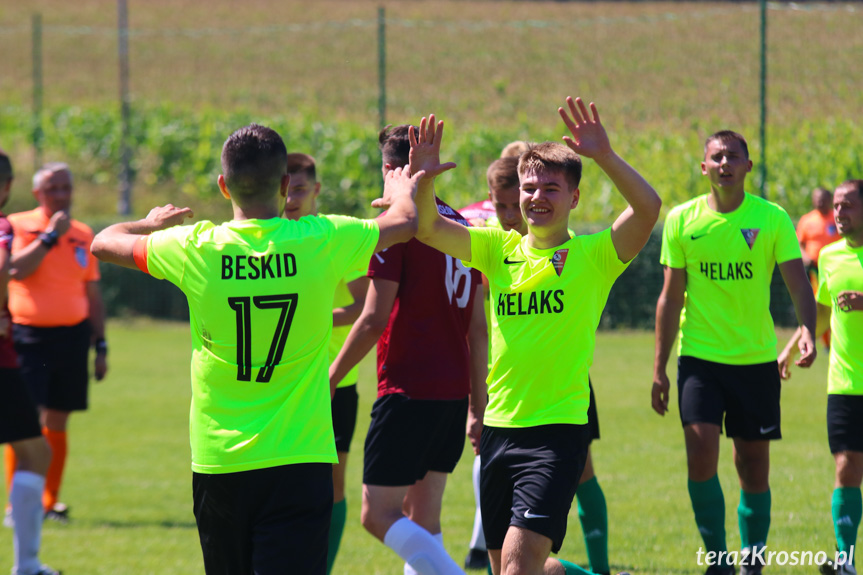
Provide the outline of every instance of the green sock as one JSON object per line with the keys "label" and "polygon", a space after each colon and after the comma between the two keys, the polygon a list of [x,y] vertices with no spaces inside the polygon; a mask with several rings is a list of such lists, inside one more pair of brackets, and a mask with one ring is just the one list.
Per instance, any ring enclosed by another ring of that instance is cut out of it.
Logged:
{"label": "green sock", "polygon": [[590,572],[572,563],[562,559],[557,559],[561,564],[564,567],[566,575],[594,575]]}
{"label": "green sock", "polygon": [[832,513],[838,551],[849,553],[851,546],[856,544],[857,531],[863,515],[863,501],[861,501],[861,489],[852,487],[841,487],[835,489],[832,496]]}
{"label": "green sock", "polygon": [[741,548],[761,547],[766,545],[771,516],[771,493],[769,489],[763,493],[747,493],[741,490],[740,501],[738,508],[739,527],[741,536]]}
{"label": "green sock", "polygon": [[725,515],[725,501],[717,474],[703,482],[688,481],[688,488],[697,526],[702,538],[707,552],[726,552]]}
{"label": "green sock", "polygon": [[327,575],[331,573],[332,569],[340,544],[346,521],[347,508],[346,499],[333,504],[332,514],[328,540],[327,569]]}
{"label": "green sock", "polygon": [[579,517],[582,527],[586,549],[591,570],[595,573],[606,573],[610,571],[608,559],[608,517],[605,497],[596,477],[594,477],[578,486],[576,493]]}

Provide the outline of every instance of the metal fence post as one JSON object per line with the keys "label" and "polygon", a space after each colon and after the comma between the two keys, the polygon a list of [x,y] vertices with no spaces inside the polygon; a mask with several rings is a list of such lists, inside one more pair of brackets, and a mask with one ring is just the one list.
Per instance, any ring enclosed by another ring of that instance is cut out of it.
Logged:
{"label": "metal fence post", "polygon": [[34,173],[42,166],[42,159],[44,132],[42,126],[43,92],[42,51],[42,18],[41,13],[34,13],[32,17],[32,48],[33,104],[31,134],[34,151]]}
{"label": "metal fence post", "polygon": [[121,119],[119,194],[117,209],[119,215],[129,215],[131,211],[131,150],[129,144],[130,130],[129,74],[128,23],[127,0],[117,0],[118,10],[118,44],[119,74],[120,84],[119,88]]}
{"label": "metal fence post", "polygon": [[386,104],[387,100],[386,93],[386,33],[385,8],[382,6],[378,8],[378,64],[379,86],[379,99],[378,103],[380,127],[386,126]]}
{"label": "metal fence post", "polygon": [[762,198],[766,197],[766,186],[767,174],[766,151],[767,145],[766,134],[767,112],[766,96],[767,82],[767,41],[766,37],[767,31],[767,0],[760,0],[760,55],[761,59],[760,80],[760,137],[761,149],[760,168],[759,172],[760,176],[760,194]]}

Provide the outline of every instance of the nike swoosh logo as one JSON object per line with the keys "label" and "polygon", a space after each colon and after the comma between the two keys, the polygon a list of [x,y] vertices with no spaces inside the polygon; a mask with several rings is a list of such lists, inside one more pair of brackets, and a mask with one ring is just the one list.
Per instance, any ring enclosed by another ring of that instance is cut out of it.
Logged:
{"label": "nike swoosh logo", "polygon": [[774,430],[777,429],[778,425],[774,425],[766,428],[764,427],[760,427],[760,431],[761,435],[769,433]]}
{"label": "nike swoosh logo", "polygon": [[543,518],[548,518],[551,517],[547,515],[543,515],[535,514],[531,513],[529,509],[524,512],[524,517],[528,519]]}
{"label": "nike swoosh logo", "polygon": [[510,265],[522,263],[526,262],[524,260],[518,261],[511,261],[508,256],[506,258],[505,256],[504,262],[506,265]]}
{"label": "nike swoosh logo", "polygon": [[693,234],[689,237],[691,237],[691,240],[696,240],[704,237],[708,234],[704,233],[706,234],[697,235],[697,236]]}

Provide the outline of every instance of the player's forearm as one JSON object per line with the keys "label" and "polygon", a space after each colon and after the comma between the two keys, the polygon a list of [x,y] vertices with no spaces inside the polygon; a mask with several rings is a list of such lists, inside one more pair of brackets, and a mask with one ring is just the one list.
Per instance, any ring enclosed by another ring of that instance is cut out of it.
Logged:
{"label": "player's forearm", "polygon": [[363,302],[355,302],[349,305],[339,308],[335,308],[333,311],[333,326],[335,327],[349,325],[356,321],[362,310],[363,306]]}
{"label": "player's forearm", "polygon": [[437,208],[436,195],[433,180],[424,180],[420,182],[416,198],[418,221],[417,237],[420,241],[427,240],[434,237],[438,222],[441,218]]}
{"label": "player's forearm", "polygon": [[[817,332],[817,315],[815,299],[808,284],[802,287],[798,286],[794,289],[790,291],[792,301],[799,326],[806,328],[814,336]],[[823,330],[826,331],[826,325]]]}
{"label": "player's forearm", "polygon": [[11,277],[17,280],[23,280],[36,272],[50,248],[43,243],[41,239],[38,238],[11,256],[10,265],[9,264]]}
{"label": "player's forearm", "polygon": [[104,303],[97,282],[90,282],[87,287],[87,293],[89,308],[89,322],[91,326],[91,339],[94,344],[96,340],[105,339],[105,316]]}
{"label": "player's forearm", "polygon": [[485,337],[471,337],[469,341],[470,351],[470,381],[471,385],[470,400],[470,410],[480,419],[484,412],[487,400],[488,352],[487,334]]}
{"label": "player's forearm", "polygon": [[664,373],[679,329],[679,317],[684,303],[661,295],[657,303],[655,334],[655,351],[654,374]]}
{"label": "player's forearm", "polygon": [[624,160],[614,152],[612,152],[595,160],[612,181],[620,193],[632,209],[637,218],[651,220],[651,226],[656,222],[661,206],[661,199],[651,185],[633,168]]}
{"label": "player's forearm", "polygon": [[349,371],[361,361],[377,342],[385,327],[380,325],[369,316],[361,316],[354,325],[339,353],[331,365],[329,370],[331,387],[334,391],[336,385],[346,376]]}

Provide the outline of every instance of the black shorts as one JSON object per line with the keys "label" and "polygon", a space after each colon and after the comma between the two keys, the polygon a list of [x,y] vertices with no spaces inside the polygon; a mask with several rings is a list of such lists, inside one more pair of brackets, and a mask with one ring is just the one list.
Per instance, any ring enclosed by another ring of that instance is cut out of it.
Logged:
{"label": "black shorts", "polygon": [[196,518],[206,573],[230,575],[242,574],[271,575],[289,573],[326,574],[328,535],[333,503],[332,464],[308,463],[281,466],[227,474],[193,474],[194,513]]}
{"label": "black shorts", "polygon": [[488,550],[501,550],[509,525],[517,526],[545,536],[552,540],[552,551],[556,553],[561,548],[566,532],[568,514],[586,461],[590,432],[588,425],[555,424],[524,428],[504,428],[484,427],[481,440],[480,502],[483,526]]}
{"label": "black shorts", "polygon": [[828,438],[830,450],[833,454],[845,451],[863,452],[863,396],[855,395],[829,394],[827,404],[827,422]]}
{"label": "black shorts", "polygon": [[389,394],[375,400],[371,413],[371,423],[365,440],[363,482],[367,485],[390,486],[409,486],[424,478],[428,471],[452,473],[464,449],[468,399],[452,400],[413,400],[402,394]]}
{"label": "black shorts", "polygon": [[588,418],[587,425],[589,429],[589,441],[598,440],[600,437],[600,431],[595,397],[592,383],[589,378],[589,405],[587,414]]}
{"label": "black shorts", "polygon": [[39,406],[62,411],[77,411],[86,410],[88,406],[88,363],[91,331],[89,322],[85,321],[73,326],[44,328],[14,324],[13,337],[21,368],[21,375],[26,383],[34,402]]}
{"label": "black shorts", "polygon": [[0,368],[0,444],[13,442],[42,436],[38,412],[33,403],[17,368]]}
{"label": "black shorts", "polygon": [[681,421],[684,426],[694,423],[713,423],[722,427],[724,414],[725,432],[727,436],[751,441],[781,439],[780,395],[781,383],[776,361],[759,364],[733,365],[718,363],[682,355],[678,360],[678,401]]}
{"label": "black shorts", "polygon": [[350,446],[355,431],[358,407],[358,394],[356,385],[348,386],[337,388],[331,403],[333,426],[335,438],[336,450],[341,453],[348,453],[350,450]]}

